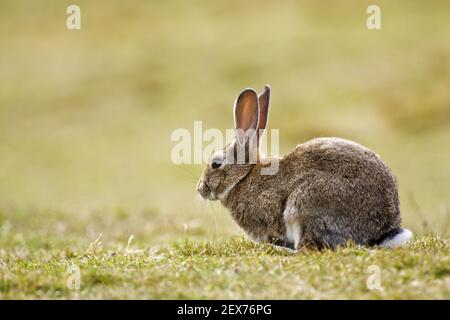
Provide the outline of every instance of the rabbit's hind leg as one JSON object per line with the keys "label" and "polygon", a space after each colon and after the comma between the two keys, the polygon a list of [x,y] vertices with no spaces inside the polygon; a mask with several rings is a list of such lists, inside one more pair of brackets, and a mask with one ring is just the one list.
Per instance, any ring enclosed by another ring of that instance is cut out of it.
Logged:
{"label": "rabbit's hind leg", "polygon": [[294,243],[293,244],[295,251],[299,248],[301,242],[302,234],[301,227],[301,223],[297,208],[291,205],[287,205],[283,213],[285,223],[286,231],[286,242]]}

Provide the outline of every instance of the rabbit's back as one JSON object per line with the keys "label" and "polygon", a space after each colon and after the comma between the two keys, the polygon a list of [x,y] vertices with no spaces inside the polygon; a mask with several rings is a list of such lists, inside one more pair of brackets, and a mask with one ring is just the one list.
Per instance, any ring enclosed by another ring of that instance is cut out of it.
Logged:
{"label": "rabbit's back", "polygon": [[388,232],[400,226],[400,217],[397,187],[395,178],[385,163],[372,151],[354,142],[338,138],[317,138],[300,145],[283,159],[285,175],[291,177],[290,185],[292,192],[287,201],[288,213],[290,207],[292,213],[297,215],[302,227],[302,241],[313,243],[317,246],[329,245],[333,247],[346,241],[352,240],[359,244],[367,244],[374,243]]}

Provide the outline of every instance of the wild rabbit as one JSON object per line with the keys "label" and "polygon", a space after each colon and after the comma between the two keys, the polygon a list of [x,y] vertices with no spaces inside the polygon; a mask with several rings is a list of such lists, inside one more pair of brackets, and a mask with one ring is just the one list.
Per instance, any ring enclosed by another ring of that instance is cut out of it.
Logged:
{"label": "wild rabbit", "polygon": [[[270,95],[270,86],[265,86],[263,92],[258,95],[253,89],[246,89],[238,97],[234,106],[234,115],[236,134],[235,141],[213,155],[197,185],[197,190],[204,199],[219,200],[230,212],[235,221],[255,242],[267,242],[297,250],[302,247],[333,248],[351,241],[359,245],[393,247],[404,245],[412,238],[410,230],[402,229],[396,180],[390,170],[377,154],[354,142],[338,138],[316,138],[300,145],[280,159],[263,159],[259,152],[259,140],[267,125]],[[262,174],[261,170],[269,165],[267,160],[278,161],[278,171],[271,175]]]}

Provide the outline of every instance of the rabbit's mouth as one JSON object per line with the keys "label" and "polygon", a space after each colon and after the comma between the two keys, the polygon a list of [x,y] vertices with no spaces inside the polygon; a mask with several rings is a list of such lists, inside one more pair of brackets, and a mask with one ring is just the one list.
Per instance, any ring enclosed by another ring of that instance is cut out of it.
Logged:
{"label": "rabbit's mouth", "polygon": [[215,194],[215,192],[213,192],[211,188],[206,181],[201,179],[199,181],[197,185],[197,190],[203,199],[208,200],[216,200],[217,198]]}

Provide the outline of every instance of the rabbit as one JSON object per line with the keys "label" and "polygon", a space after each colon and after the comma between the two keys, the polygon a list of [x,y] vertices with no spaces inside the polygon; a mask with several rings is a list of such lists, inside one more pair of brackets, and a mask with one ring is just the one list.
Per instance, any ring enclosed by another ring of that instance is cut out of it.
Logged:
{"label": "rabbit", "polygon": [[[223,206],[229,210],[233,219],[253,241],[271,244],[295,250],[304,248],[331,249],[344,245],[350,241],[358,245],[392,248],[405,245],[412,237],[411,231],[402,228],[396,179],[388,167],[379,156],[367,148],[355,142],[339,138],[329,137],[316,138],[300,145],[280,159],[264,158],[259,151],[259,141],[267,126],[271,88],[267,84],[259,95],[251,88],[243,90],[234,103],[235,140],[212,156],[197,184],[197,190],[202,198],[209,200],[219,200]],[[273,174],[262,174],[263,169],[268,167],[270,161],[278,161],[278,170]],[[243,151],[245,156],[238,160]]]}

